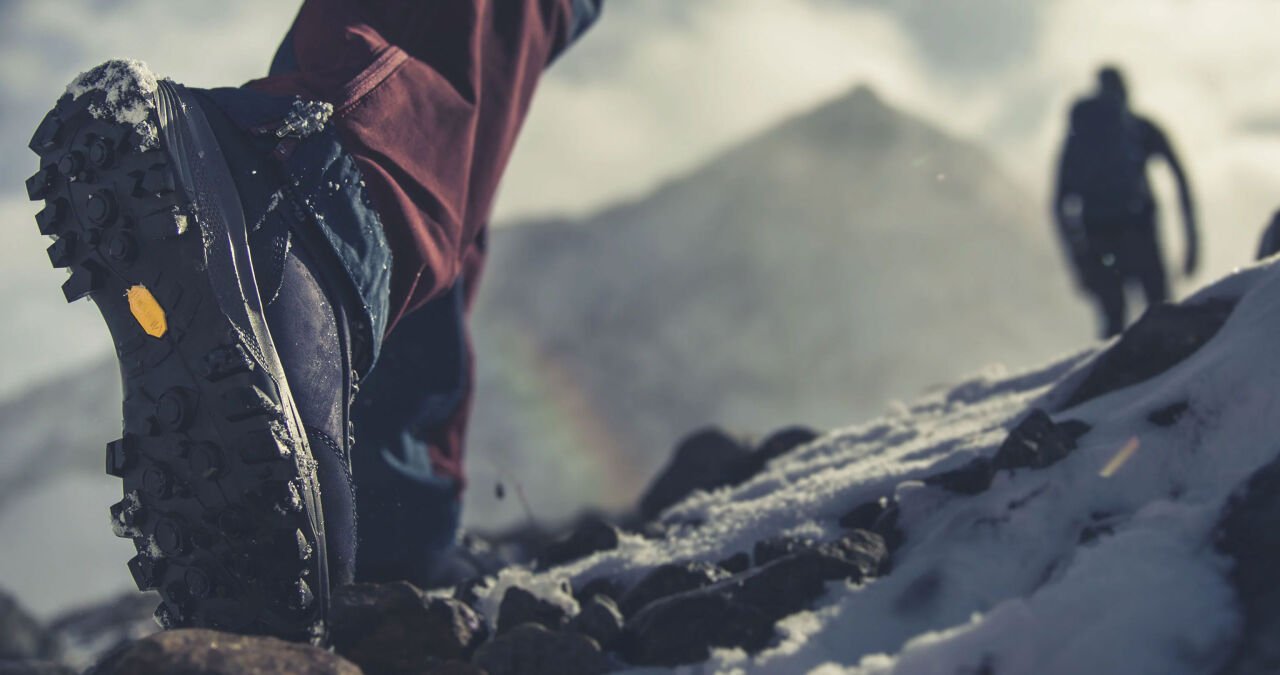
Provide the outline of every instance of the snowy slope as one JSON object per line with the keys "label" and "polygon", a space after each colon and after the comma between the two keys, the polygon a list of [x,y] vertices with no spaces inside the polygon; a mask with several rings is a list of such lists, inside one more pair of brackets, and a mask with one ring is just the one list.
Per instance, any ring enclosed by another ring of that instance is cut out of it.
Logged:
{"label": "snowy slope", "polygon": [[[697,494],[662,516],[671,529],[662,539],[627,538],[618,549],[539,575],[509,569],[489,596],[492,601],[510,583],[551,590],[559,579],[570,579],[576,589],[597,576],[634,581],[659,564],[688,560],[716,561],[752,548],[754,542],[784,533],[830,538],[841,532],[836,521],[855,506],[888,495],[898,503],[905,541],[895,553],[891,573],[863,585],[831,584],[817,607],[784,620],[772,647],[751,657],[738,650],[715,651],[708,663],[675,669],[681,673],[913,673],[1214,673],[1237,645],[1242,619],[1228,576],[1231,563],[1213,547],[1213,533],[1227,498],[1263,465],[1277,458],[1280,388],[1280,265],[1269,263],[1226,278],[1186,301],[1240,300],[1219,331],[1191,356],[1143,382],[1062,408],[1098,365],[1104,350],[1090,350],[1025,373],[980,376],[922,398],[900,413],[830,434],[775,461],[756,478],[735,488]],[[989,489],[970,497],[923,484],[922,479],[996,453],[1009,431],[1033,406],[1050,410],[1055,421],[1078,420],[1091,426],[1068,456],[1047,468],[998,471]],[[1186,411],[1157,423],[1151,414],[1185,401]]]}

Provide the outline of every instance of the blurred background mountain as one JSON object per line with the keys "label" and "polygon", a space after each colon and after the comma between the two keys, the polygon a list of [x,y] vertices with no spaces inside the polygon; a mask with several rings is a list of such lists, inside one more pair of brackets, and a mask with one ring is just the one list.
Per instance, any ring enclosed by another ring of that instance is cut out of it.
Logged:
{"label": "blurred background mountain", "polygon": [[[483,488],[493,478],[520,481],[536,515],[563,518],[582,501],[610,506],[627,505],[683,433],[708,422],[757,436],[790,422],[828,428],[878,416],[892,398],[912,396],[993,362],[1021,368],[1087,343],[1094,328],[1088,310],[1072,299],[1048,230],[1039,226],[1037,205],[976,145],[948,136],[922,120],[889,107],[871,89],[861,86],[712,159],[708,164],[643,198],[582,219],[534,222],[500,230],[492,237],[491,273],[481,286],[475,330],[481,380],[472,443],[486,461],[472,463],[473,485]],[[473,492],[473,502],[491,497],[482,489]],[[578,490],[563,490],[565,473]],[[551,465],[547,471],[532,470],[531,463]]]}

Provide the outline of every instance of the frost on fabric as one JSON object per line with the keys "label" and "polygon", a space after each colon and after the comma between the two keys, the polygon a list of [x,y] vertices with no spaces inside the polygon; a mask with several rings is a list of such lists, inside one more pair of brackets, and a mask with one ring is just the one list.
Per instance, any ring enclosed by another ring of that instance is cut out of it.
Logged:
{"label": "frost on fabric", "polygon": [[[277,447],[283,456],[294,456],[294,444],[293,437],[285,424],[279,421],[273,420],[269,424],[272,436],[277,442]],[[315,465],[313,461],[309,463],[299,455],[298,465],[301,475],[306,476],[313,475],[315,471]]]}
{"label": "frost on fabric", "polygon": [[261,215],[250,228],[251,231],[257,231],[263,228],[269,216],[279,208],[283,199],[283,190],[278,190],[269,195],[268,202]]}
{"label": "frost on fabric", "polygon": [[145,63],[135,60],[118,59],[106,62],[81,74],[67,86],[66,92],[75,100],[89,92],[102,92],[105,100],[89,105],[89,112],[94,118],[132,125],[139,138],[142,149],[158,147],[158,133],[153,114],[155,107],[154,97],[158,86],[156,77]]}
{"label": "frost on fabric", "polygon": [[[658,565],[689,560],[716,562],[783,532],[821,539],[840,536],[839,518],[857,506],[887,496],[896,499],[905,542],[894,554],[892,572],[863,585],[835,584],[812,608],[779,622],[772,645],[757,654],[715,649],[707,662],[674,669],[686,675],[773,673],[863,674],[1156,672],[1170,674],[1216,672],[1234,650],[1242,619],[1229,576],[1232,563],[1212,546],[1224,503],[1254,472],[1276,458],[1280,408],[1280,263],[1270,261],[1232,275],[1192,297],[1239,300],[1217,335],[1186,359],[1146,381],[1118,389],[1053,414],[1056,421],[1079,420],[1090,427],[1070,454],[1048,468],[1001,470],[981,494],[950,493],[922,479],[995,454],[1012,428],[1034,407],[1049,409],[1098,360],[1096,347],[1024,374],[991,372],[921,398],[890,417],[834,432],[775,461],[753,479],[735,487],[697,493],[664,513],[665,537],[627,539],[622,546],[544,573],[504,571],[502,584],[545,588],[567,577],[577,587],[603,575],[630,584]],[[1150,414],[1183,401],[1188,411],[1168,426],[1152,423]],[[494,617],[502,589],[495,589],[485,610]]]}

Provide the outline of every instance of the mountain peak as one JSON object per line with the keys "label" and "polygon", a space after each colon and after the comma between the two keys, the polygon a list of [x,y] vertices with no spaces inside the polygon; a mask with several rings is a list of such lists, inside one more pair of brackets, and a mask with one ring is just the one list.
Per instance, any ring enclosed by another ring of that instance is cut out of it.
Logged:
{"label": "mountain peak", "polygon": [[885,104],[877,92],[868,83],[860,83],[855,86],[843,97],[844,101],[847,105],[860,108],[867,107],[881,108],[886,107]]}
{"label": "mountain peak", "polygon": [[843,94],[812,110],[809,116],[826,114],[848,119],[875,119],[900,117],[904,114],[887,102],[874,87],[866,83],[858,83]]}
{"label": "mountain peak", "polygon": [[[850,88],[838,97],[789,119],[745,145],[767,154],[777,154],[787,148],[804,148],[824,154],[858,159],[855,166],[845,166],[849,170],[871,170],[877,164],[873,158],[898,152],[919,155],[927,151],[935,154],[945,147],[949,153],[971,154],[969,144],[950,138],[929,122],[888,102],[869,84],[861,83]],[[911,145],[914,149],[903,148],[900,144]],[[735,156],[730,162],[741,160]]]}

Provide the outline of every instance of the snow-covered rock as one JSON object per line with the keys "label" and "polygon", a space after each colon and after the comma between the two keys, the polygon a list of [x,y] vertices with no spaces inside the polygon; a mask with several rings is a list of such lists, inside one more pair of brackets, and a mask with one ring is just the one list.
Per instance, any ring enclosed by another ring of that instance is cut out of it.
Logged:
{"label": "snow-covered rock", "polygon": [[[782,535],[821,541],[843,537],[842,517],[884,498],[900,534],[889,573],[867,581],[832,583],[813,606],[781,620],[763,648],[713,650],[708,661],[676,667],[678,673],[1096,673],[1204,673],[1234,662],[1249,673],[1279,666],[1264,655],[1238,659],[1240,648],[1264,649],[1276,620],[1236,591],[1241,578],[1262,589],[1277,546],[1248,524],[1275,522],[1268,499],[1236,497],[1231,527],[1223,525],[1224,509],[1255,473],[1280,457],[1276,425],[1280,419],[1280,267],[1272,263],[1237,272],[1190,298],[1179,308],[1163,308],[1124,338],[1022,373],[981,375],[927,396],[894,415],[834,432],[779,457],[745,483],[694,495],[661,514],[662,537],[623,536],[617,548],[535,575],[519,570],[503,571],[492,589],[505,589],[516,575],[544,588],[565,580],[577,588],[603,578],[633,586],[659,566],[695,561],[712,562],[753,550],[757,542]],[[985,487],[952,490],[936,478],[977,461],[992,465]],[[1151,345],[1179,335],[1173,356]],[[1266,495],[1280,480],[1257,480],[1254,492]],[[1234,573],[1236,550],[1254,557]]]}

